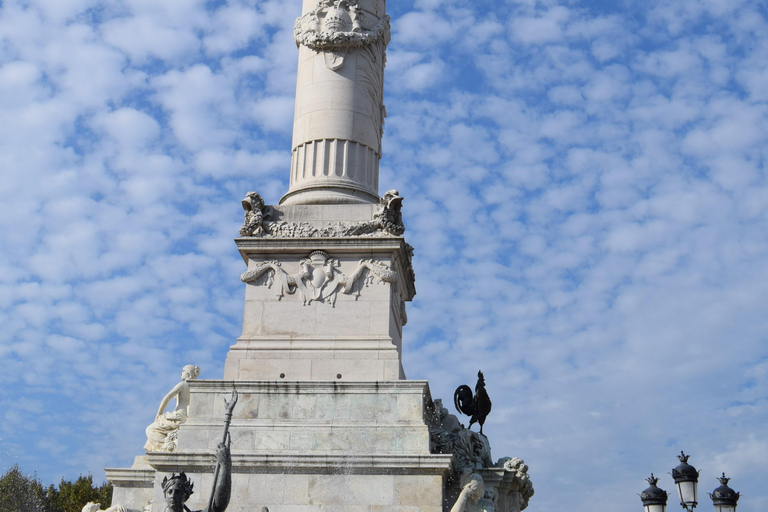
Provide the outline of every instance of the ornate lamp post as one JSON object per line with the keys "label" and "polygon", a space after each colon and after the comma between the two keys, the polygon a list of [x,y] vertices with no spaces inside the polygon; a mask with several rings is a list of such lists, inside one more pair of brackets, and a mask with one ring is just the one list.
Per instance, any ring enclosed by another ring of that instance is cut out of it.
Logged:
{"label": "ornate lamp post", "polygon": [[697,488],[699,473],[695,468],[687,463],[690,456],[685,455],[683,451],[678,457],[680,464],[672,470],[672,476],[676,484],[681,505],[686,511],[691,512],[697,505]]}
{"label": "ornate lamp post", "polygon": [[[671,474],[675,482],[677,488],[681,506],[688,512],[693,512],[697,504],[698,492],[697,488],[699,471],[688,463],[689,456],[682,452],[678,457],[680,464],[672,470]],[[730,479],[723,474],[718,479],[721,485],[709,495],[713,502],[715,512],[735,512],[740,493],[736,492],[727,485]],[[647,480],[650,486],[640,494],[645,512],[665,512],[666,503],[668,497],[667,492],[655,486],[660,480],[652,475]]]}
{"label": "ornate lamp post", "polygon": [[667,492],[657,487],[656,485],[659,479],[652,474],[646,481],[651,485],[640,494],[645,512],[665,512],[665,509],[668,497]]}
{"label": "ornate lamp post", "polygon": [[739,493],[730,488],[727,484],[730,479],[725,476],[725,472],[718,479],[721,485],[709,494],[714,504],[715,512],[735,512],[736,510],[737,502],[740,496]]}

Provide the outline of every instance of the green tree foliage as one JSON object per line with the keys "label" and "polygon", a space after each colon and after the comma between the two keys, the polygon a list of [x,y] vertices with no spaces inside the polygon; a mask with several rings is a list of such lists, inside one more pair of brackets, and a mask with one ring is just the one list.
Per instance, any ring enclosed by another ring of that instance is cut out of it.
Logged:
{"label": "green tree foliage", "polygon": [[47,506],[47,493],[42,484],[35,476],[24,475],[18,466],[14,464],[0,479],[0,512],[51,512]]}
{"label": "green tree foliage", "polygon": [[110,505],[112,496],[112,486],[105,482],[96,488],[93,484],[93,477],[81,475],[76,481],[69,481],[62,479],[58,487],[51,485],[46,489],[36,476],[24,475],[18,466],[14,464],[0,479],[0,512],[81,512],[84,505],[91,501],[100,504],[102,509],[106,509]]}

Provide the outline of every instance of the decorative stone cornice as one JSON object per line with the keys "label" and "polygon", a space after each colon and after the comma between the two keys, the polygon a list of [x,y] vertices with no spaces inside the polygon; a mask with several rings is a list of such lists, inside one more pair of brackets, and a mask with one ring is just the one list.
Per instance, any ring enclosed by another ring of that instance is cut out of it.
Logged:
{"label": "decorative stone cornice", "polygon": [[376,381],[294,381],[282,380],[244,381],[210,380],[206,379],[190,382],[190,393],[213,393],[217,395],[230,392],[235,389],[241,394],[259,393],[266,394],[349,394],[420,394],[429,397],[429,388],[428,381],[422,380]]}
{"label": "decorative stone cornice", "polygon": [[244,237],[283,238],[327,238],[373,236],[402,236],[405,231],[401,211],[403,198],[399,194],[398,190],[388,190],[380,199],[377,210],[370,221],[354,222],[338,221],[320,225],[308,222],[273,221],[273,207],[265,205],[260,195],[255,192],[249,192],[241,202],[245,212],[244,224],[239,231],[240,236]]}
{"label": "decorative stone cornice", "polygon": [[[254,472],[254,467],[260,472],[269,471],[291,473],[316,473],[335,474],[341,472],[348,474],[431,474],[444,475],[450,471],[452,464],[451,455],[335,455],[289,454],[285,455],[247,454],[232,453],[233,472]],[[172,454],[150,454],[148,458],[150,465],[158,471],[168,473],[183,469],[189,472],[207,472],[214,468],[215,460],[211,452],[177,452]]]}

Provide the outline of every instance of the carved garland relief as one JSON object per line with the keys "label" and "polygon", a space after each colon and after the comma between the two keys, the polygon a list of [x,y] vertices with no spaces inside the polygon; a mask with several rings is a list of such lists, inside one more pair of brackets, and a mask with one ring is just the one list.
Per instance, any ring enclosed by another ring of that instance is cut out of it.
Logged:
{"label": "carved garland relief", "polygon": [[335,71],[341,67],[347,50],[364,47],[381,40],[388,45],[390,34],[389,16],[379,17],[361,8],[356,0],[320,0],[315,8],[297,19],[294,26],[294,38],[297,46],[302,45],[324,54],[326,67]]}
{"label": "carved garland relief", "polygon": [[375,281],[390,283],[396,283],[397,273],[381,262],[371,259],[362,259],[353,273],[348,276],[341,272],[339,261],[322,251],[315,251],[299,262],[300,272],[291,275],[281,268],[281,263],[275,260],[258,262],[255,267],[241,274],[241,281],[248,283],[254,282],[267,272],[266,285],[271,288],[276,278],[279,283],[278,298],[282,298],[286,294],[293,294],[298,290],[304,305],[310,305],[313,301],[331,304],[334,308],[338,292],[360,296],[360,287],[354,287],[364,274],[367,274],[361,284],[367,286]]}
{"label": "carved garland relief", "polygon": [[341,237],[374,235],[397,236],[402,236],[405,231],[401,211],[403,198],[399,195],[398,191],[393,189],[386,192],[379,202],[378,209],[372,220],[363,222],[336,222],[321,227],[305,222],[275,222],[271,220],[271,207],[264,204],[262,197],[255,192],[249,192],[241,202],[244,209],[244,222],[238,233],[243,237],[305,238],[318,237]]}

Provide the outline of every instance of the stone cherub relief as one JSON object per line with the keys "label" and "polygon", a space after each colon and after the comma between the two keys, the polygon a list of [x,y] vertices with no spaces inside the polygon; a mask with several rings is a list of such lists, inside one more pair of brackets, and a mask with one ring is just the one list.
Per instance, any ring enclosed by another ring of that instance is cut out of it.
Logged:
{"label": "stone cherub relief", "polygon": [[239,231],[241,237],[304,238],[327,237],[372,236],[378,235],[389,236],[402,236],[405,231],[401,211],[403,198],[399,195],[398,191],[393,189],[386,192],[379,202],[377,210],[370,221],[358,222],[335,222],[322,226],[317,226],[307,222],[272,221],[272,208],[264,204],[262,197],[257,192],[249,192],[241,202],[244,209],[244,222]]}
{"label": "stone cherub relief", "polygon": [[[200,367],[193,365],[187,365],[182,368],[181,381],[172,388],[163,398],[158,409],[154,422],[146,428],[147,441],[144,448],[147,452],[172,452],[176,449],[176,445],[179,426],[188,420],[188,408],[190,401],[190,389],[188,381],[196,379],[199,375]],[[166,407],[173,398],[176,398],[176,406],[173,411],[164,413]]]}
{"label": "stone cherub relief", "polygon": [[[430,435],[430,453],[452,454],[454,459],[454,469],[450,480],[458,483],[461,490],[451,512],[520,512],[527,507],[529,499],[533,496],[534,490],[528,474],[528,467],[521,459],[505,457],[494,463],[491,457],[491,448],[488,439],[484,434],[472,431],[461,424],[457,416],[451,414],[439,398],[432,402],[427,414],[426,420]],[[481,395],[485,395],[485,381],[480,372],[476,392],[482,387]],[[457,402],[457,409],[469,403],[466,396]],[[483,474],[493,476],[492,482],[484,481]],[[473,419],[479,419],[472,413]],[[491,410],[488,406],[486,414]],[[473,398],[470,391],[469,398]]]}
{"label": "stone cherub relief", "polygon": [[300,270],[295,274],[290,274],[281,268],[281,263],[275,260],[259,262],[255,267],[241,274],[241,281],[248,283],[254,282],[266,273],[268,275],[266,283],[271,289],[276,277],[279,282],[279,288],[277,296],[281,298],[286,294],[294,294],[298,289],[304,305],[309,305],[313,302],[322,302],[335,306],[336,298],[339,291],[346,294],[359,293],[360,289],[354,286],[367,270],[367,277],[363,282],[366,287],[376,279],[380,282],[395,283],[397,279],[397,274],[383,263],[372,259],[362,259],[352,274],[348,276],[341,272],[338,259],[332,258],[326,253],[322,251],[313,251],[310,255],[299,262]]}
{"label": "stone cherub relief", "polygon": [[379,16],[374,13],[362,9],[357,0],[319,0],[316,7],[297,19],[294,25],[294,37],[297,47],[302,45],[318,52],[323,52],[326,66],[332,70],[338,70],[343,64],[345,55],[348,50],[368,46],[378,41],[388,44],[390,36],[390,18],[386,15]]}

